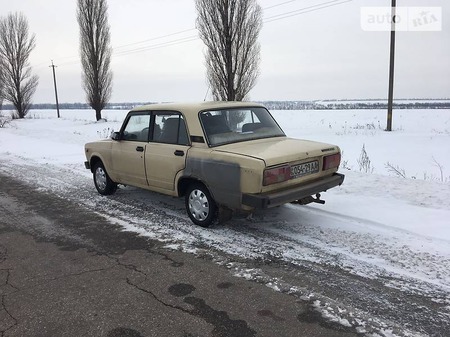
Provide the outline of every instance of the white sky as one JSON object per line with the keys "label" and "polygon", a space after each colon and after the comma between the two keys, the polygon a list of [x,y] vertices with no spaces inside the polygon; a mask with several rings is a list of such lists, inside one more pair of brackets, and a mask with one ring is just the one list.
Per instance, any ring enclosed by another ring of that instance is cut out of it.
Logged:
{"label": "white sky", "polygon": [[[332,0],[258,0],[264,10],[264,24],[260,35],[261,53],[260,78],[249,96],[253,100],[296,100],[356,98],[387,98],[388,85],[389,49],[389,32],[366,32],[361,29],[361,6],[390,6],[391,0],[354,0],[326,8],[272,21],[271,17],[319,4],[330,3]],[[155,101],[192,101],[203,100],[207,91],[204,62],[204,47],[194,28],[196,16],[194,0],[109,0],[109,21],[111,28],[111,39],[114,52],[112,60],[113,80],[112,102]],[[60,102],[85,102],[85,96],[81,86],[81,68],[78,55],[79,35],[76,17],[76,0],[0,0],[1,16],[11,12],[20,11],[28,18],[30,30],[36,34],[37,45],[31,56],[32,70],[40,76],[40,82],[33,101],[37,103],[55,102],[51,65],[52,59],[57,67],[58,96]],[[397,0],[397,6],[437,6],[442,8],[442,32],[397,32],[395,98],[450,98],[450,4],[448,0]]]}

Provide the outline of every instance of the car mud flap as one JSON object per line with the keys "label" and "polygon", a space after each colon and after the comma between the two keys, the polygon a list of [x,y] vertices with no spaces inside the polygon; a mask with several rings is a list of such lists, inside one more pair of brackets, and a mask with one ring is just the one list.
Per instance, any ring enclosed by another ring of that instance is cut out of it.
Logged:
{"label": "car mud flap", "polygon": [[218,220],[219,224],[221,224],[227,221],[231,220],[232,216],[233,216],[233,212],[230,208],[223,206],[219,206],[218,216]]}

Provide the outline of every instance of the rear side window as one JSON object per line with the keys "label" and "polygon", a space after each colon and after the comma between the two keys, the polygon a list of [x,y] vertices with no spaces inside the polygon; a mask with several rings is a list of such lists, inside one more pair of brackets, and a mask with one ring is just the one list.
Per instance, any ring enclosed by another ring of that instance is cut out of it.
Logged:
{"label": "rear side window", "polygon": [[153,137],[153,141],[155,142],[172,144],[189,145],[188,136],[184,119],[182,115],[178,113],[158,112],[154,112]]}

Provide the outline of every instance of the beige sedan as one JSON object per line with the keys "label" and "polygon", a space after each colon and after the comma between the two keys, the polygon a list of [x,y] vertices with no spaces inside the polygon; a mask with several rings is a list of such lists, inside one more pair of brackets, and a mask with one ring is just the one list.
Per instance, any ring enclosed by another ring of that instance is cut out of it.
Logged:
{"label": "beige sedan", "polygon": [[134,186],[173,196],[185,197],[186,212],[195,224],[206,227],[212,224],[220,213],[222,218],[226,218],[237,210],[251,211],[255,209],[268,208],[291,202],[306,204],[311,202],[324,203],[319,193],[342,184],[345,175],[337,173],[341,158],[339,146],[287,137],[265,107],[259,104],[247,102],[205,102],[196,104],[158,104],[139,107],[129,111],[119,132],[115,132],[110,139],[85,144],[86,167],[92,171],[96,189],[100,194],[107,195],[115,192],[118,184]]}

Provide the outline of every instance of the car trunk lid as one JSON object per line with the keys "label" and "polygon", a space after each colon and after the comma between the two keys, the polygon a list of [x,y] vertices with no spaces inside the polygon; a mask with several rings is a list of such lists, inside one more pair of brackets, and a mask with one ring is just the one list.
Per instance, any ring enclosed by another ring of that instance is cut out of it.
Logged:
{"label": "car trunk lid", "polygon": [[321,157],[338,151],[338,147],[329,144],[312,141],[295,139],[284,137],[280,138],[276,138],[264,139],[231,144],[226,145],[215,148],[214,150],[220,152],[224,152],[248,156],[263,160],[267,167],[289,163],[293,163],[301,161],[306,161],[309,159]]}

